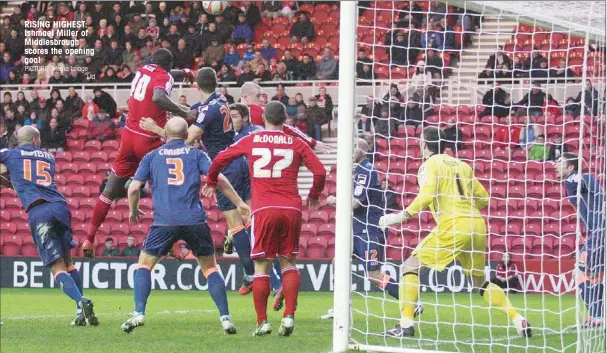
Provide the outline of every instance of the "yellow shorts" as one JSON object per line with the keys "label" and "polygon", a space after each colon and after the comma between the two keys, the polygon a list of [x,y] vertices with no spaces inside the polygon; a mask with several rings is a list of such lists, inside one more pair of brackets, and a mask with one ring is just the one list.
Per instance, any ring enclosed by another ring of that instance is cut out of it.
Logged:
{"label": "yellow shorts", "polygon": [[457,218],[437,226],[432,231],[417,247],[412,254],[418,258],[425,266],[441,271],[449,264],[458,259],[466,275],[475,275],[479,276],[484,274],[486,247],[486,227],[485,220],[479,216],[474,218]]}

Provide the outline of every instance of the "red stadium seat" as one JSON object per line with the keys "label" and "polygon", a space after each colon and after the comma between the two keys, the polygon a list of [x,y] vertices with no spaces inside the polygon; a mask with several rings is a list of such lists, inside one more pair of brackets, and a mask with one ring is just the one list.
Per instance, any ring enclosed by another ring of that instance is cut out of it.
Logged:
{"label": "red stadium seat", "polygon": [[115,225],[111,227],[110,235],[115,236],[125,236],[129,234],[130,226],[129,228],[128,222],[122,222],[121,224]]}
{"label": "red stadium seat", "polygon": [[317,236],[318,229],[316,225],[314,224],[307,223],[302,225],[301,234],[300,232],[301,236],[308,237],[313,237]]}
{"label": "red stadium seat", "polygon": [[83,223],[85,223],[87,218],[86,217],[86,213],[85,213],[82,211],[72,211],[72,224]]}
{"label": "red stadium seat", "polygon": [[107,153],[103,151],[98,151],[100,152],[94,152],[90,154],[90,158],[89,159],[91,163],[104,163],[108,162],[108,153]]}
{"label": "red stadium seat", "polygon": [[146,237],[149,229],[149,226],[145,224],[137,224],[135,225],[130,226],[130,233],[134,235],[139,239],[141,237]]}
{"label": "red stadium seat", "polygon": [[108,213],[106,217],[106,221],[111,222],[119,223],[123,221],[123,216],[122,212],[121,212],[115,210],[108,212]]}
{"label": "red stadium seat", "polygon": [[[22,237],[14,235],[8,235],[5,233],[0,239],[2,247],[2,252],[3,256],[19,256],[19,252],[23,241]],[[3,229],[4,223],[3,225],[1,229]]]}
{"label": "red stadium seat", "polygon": [[329,238],[327,243],[326,258],[331,259],[333,259],[335,255],[335,238],[333,237],[331,238]]}
{"label": "red stadium seat", "polygon": [[82,186],[84,183],[84,177],[80,175],[72,174],[74,175],[69,175],[66,179],[65,185],[71,188]]}
{"label": "red stadium seat", "polygon": [[72,197],[87,198],[91,196],[91,191],[89,187],[83,186],[79,186],[81,187],[76,187],[72,189]]}
{"label": "red stadium seat", "polygon": [[[531,250],[531,254],[536,255],[542,255],[545,257],[551,257],[554,252],[553,250],[558,242],[555,237],[549,236],[545,236],[543,237],[538,237],[534,239],[533,244]],[[535,255],[534,258],[538,258]]]}
{"label": "red stadium seat", "polygon": [[114,151],[118,151],[120,144],[120,142],[116,140],[110,140],[108,141],[104,141],[102,145],[102,150],[109,153],[109,152]]}
{"label": "red stadium seat", "polygon": [[320,225],[328,223],[329,216],[327,211],[315,211],[310,213],[309,213],[307,222],[312,223],[318,225]]}
{"label": "red stadium seat", "polygon": [[100,187],[98,186],[102,183],[104,178],[98,175],[87,175],[84,179],[83,185],[93,187]]}
{"label": "red stadium seat", "polygon": [[326,256],[326,251],[328,243],[327,239],[320,237],[312,237],[308,238],[308,242],[306,252],[306,257],[311,258],[320,259],[324,259]]}
{"label": "red stadium seat", "polygon": [[76,151],[82,150],[83,146],[83,140],[80,140],[68,139],[66,143],[67,150]]}
{"label": "red stadium seat", "polygon": [[102,149],[102,145],[101,142],[94,140],[84,142],[83,151],[89,151],[96,152],[101,150]]}
{"label": "red stadium seat", "polygon": [[73,152],[72,155],[72,162],[75,163],[88,163],[90,159],[89,153],[85,151],[79,151],[77,152]]}
{"label": "red stadium seat", "polygon": [[512,241],[509,248],[509,252],[514,260],[518,261],[527,257],[529,257],[533,240],[532,238],[519,237],[515,237]]}
{"label": "red stadium seat", "polygon": [[95,175],[97,172],[97,168],[96,164],[92,163],[87,163],[85,164],[81,164],[79,168],[79,174],[84,176],[91,175]]}
{"label": "red stadium seat", "polygon": [[388,237],[388,245],[386,248],[386,253],[387,259],[395,260],[400,261],[405,260],[409,255],[409,251],[406,247],[408,243],[408,238],[400,236]]}
{"label": "red stadium seat", "polygon": [[214,223],[216,224],[209,225],[211,232],[211,234],[216,236],[220,236],[224,239],[227,233],[227,229],[226,225],[219,223]]}
{"label": "red stadium seat", "polygon": [[332,237],[336,236],[335,235],[335,224],[331,224],[327,223],[326,224],[322,224],[318,227],[318,231],[317,236]]}
{"label": "red stadium seat", "polygon": [[93,198],[84,198],[79,201],[79,210],[85,211],[90,210],[91,212],[94,208],[97,201],[97,199]]}
{"label": "red stadium seat", "polygon": [[72,153],[68,152],[57,152],[55,156],[55,159],[57,163],[71,163],[72,161]]}
{"label": "red stadium seat", "polygon": [[74,236],[81,237],[86,236],[87,234],[89,225],[84,223],[78,223],[76,224],[72,224],[72,229]]}
{"label": "red stadium seat", "polygon": [[79,170],[79,166],[77,164],[73,163],[67,163],[69,164],[64,164],[60,166],[60,171],[61,175],[68,177],[71,175],[77,174]]}
{"label": "red stadium seat", "polygon": [[2,223],[6,223],[10,222],[11,218],[11,212],[7,210],[3,209],[0,209],[0,220]]}
{"label": "red stadium seat", "polygon": [[576,240],[575,236],[564,236],[560,238],[556,244],[555,243],[554,249],[556,254],[561,257],[571,257],[575,256],[576,248]]}
{"label": "red stadium seat", "polygon": [[147,213],[151,213],[153,210],[153,204],[151,198],[144,198],[140,200],[139,204],[139,208],[143,211]]}
{"label": "red stadium seat", "polygon": [[24,237],[23,238],[23,243],[21,247],[21,255],[27,257],[38,257],[39,255],[38,251],[32,237],[30,236],[26,236]]}

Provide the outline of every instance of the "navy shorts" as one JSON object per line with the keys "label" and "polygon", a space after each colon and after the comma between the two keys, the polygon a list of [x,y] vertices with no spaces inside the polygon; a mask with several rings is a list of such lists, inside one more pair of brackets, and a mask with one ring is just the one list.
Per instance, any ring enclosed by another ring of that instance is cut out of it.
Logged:
{"label": "navy shorts", "polygon": [[380,230],[373,228],[367,228],[367,233],[359,232],[359,234],[354,233],[353,244],[353,255],[364,264],[366,271],[375,271],[381,269],[381,261],[383,261],[384,252],[384,248],[382,240],[383,239],[383,235]]}
{"label": "navy shorts", "polygon": [[66,203],[62,202],[46,202],[31,208],[28,212],[28,223],[35,243],[44,266],[52,265],[57,259],[61,258],[73,248],[75,244],[72,240],[71,213]]}
{"label": "navy shorts", "polygon": [[185,241],[188,246],[196,257],[201,256],[209,256],[214,255],[214,246],[209,227],[206,223],[201,224],[177,226],[151,226],[148,234],[142,245],[142,251],[152,256],[161,257],[165,256],[172,248],[174,244],[180,240]]}
{"label": "navy shorts", "polygon": [[582,249],[580,253],[580,257],[578,261],[578,269],[582,272],[589,274],[599,274],[604,272],[605,247],[604,243],[600,244],[591,244],[587,242]]}
{"label": "navy shorts", "polygon": [[[225,168],[221,172],[228,180],[238,195],[245,201],[251,198],[251,185],[247,161],[245,157],[240,158],[235,160]],[[220,211],[227,211],[236,209],[236,206],[225,196],[217,189],[216,194],[218,207]]]}

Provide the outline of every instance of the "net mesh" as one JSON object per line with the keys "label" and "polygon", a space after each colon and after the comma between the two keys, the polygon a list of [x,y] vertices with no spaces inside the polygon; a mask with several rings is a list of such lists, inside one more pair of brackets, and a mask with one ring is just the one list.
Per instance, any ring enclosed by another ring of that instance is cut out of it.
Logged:
{"label": "net mesh", "polygon": [[[358,136],[368,141],[372,147],[368,157],[380,174],[386,213],[400,211],[412,202],[419,192],[418,172],[423,163],[419,140],[425,126],[438,126],[446,132],[447,153],[471,165],[476,177],[489,193],[491,202],[482,212],[487,222],[485,275],[488,280],[496,276],[496,267],[506,252],[517,266],[518,292],[512,290],[508,297],[533,326],[534,338],[527,340],[519,338],[505,314],[489,307],[464,276],[458,262],[441,272],[426,270],[420,273],[420,299],[425,312],[415,320],[415,338],[399,339],[384,336],[383,332],[393,327],[400,318],[399,301],[375,287],[367,277],[361,260],[352,266],[353,282],[351,344],[360,349],[397,352],[409,349],[466,352],[605,352],[605,329],[589,330],[579,328],[590,314],[579,296],[576,267],[588,234],[564,188],[555,161],[565,151],[578,155],[583,172],[592,174],[605,190],[605,2],[360,2],[357,32],[357,101],[362,106],[354,126]],[[425,211],[400,226],[386,230],[382,271],[398,281],[401,275],[399,266],[436,226],[432,213]],[[544,99],[537,101],[537,90],[543,92]]]}

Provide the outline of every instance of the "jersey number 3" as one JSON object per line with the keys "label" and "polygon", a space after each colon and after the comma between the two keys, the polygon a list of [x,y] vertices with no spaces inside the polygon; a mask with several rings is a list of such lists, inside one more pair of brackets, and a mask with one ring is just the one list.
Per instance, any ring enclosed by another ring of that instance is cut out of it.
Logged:
{"label": "jersey number 3", "polygon": [[281,159],[276,161],[271,169],[265,169],[272,160],[272,151],[267,148],[252,148],[252,156],[260,156],[260,158],[255,161],[253,165],[254,172],[252,177],[259,178],[282,178],[282,170],[283,170],[291,165],[293,160],[293,150],[289,149],[274,149],[273,152],[274,156],[284,157]]}
{"label": "jersey number 3", "polygon": [[169,175],[168,182],[169,185],[181,185],[184,183],[183,162],[181,158],[167,158],[166,163],[173,167],[168,170]]}
{"label": "jersey number 3", "polygon": [[36,169],[36,175],[34,179],[32,176],[34,172],[32,166],[32,160],[28,159],[23,159],[23,165],[24,179],[28,181],[34,181],[33,178],[36,184],[44,186],[49,186],[52,182],[51,176],[49,172],[50,168],[50,164],[47,162],[39,160],[35,161]]}

